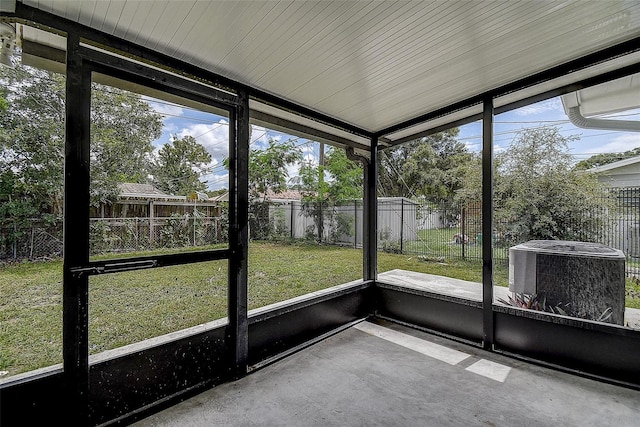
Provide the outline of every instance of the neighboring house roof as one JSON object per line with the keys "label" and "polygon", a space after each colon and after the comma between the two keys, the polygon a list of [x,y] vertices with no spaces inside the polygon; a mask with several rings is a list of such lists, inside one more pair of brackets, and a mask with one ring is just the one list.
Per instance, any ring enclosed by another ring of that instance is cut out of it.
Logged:
{"label": "neighboring house roof", "polygon": [[150,184],[128,183],[118,183],[119,191],[119,197],[129,199],[134,198],[138,199],[173,200],[186,200],[185,196],[170,195],[156,188]]}
{"label": "neighboring house roof", "polygon": [[640,156],[634,156],[636,157],[629,158],[601,166],[588,169],[587,172],[596,174],[599,181],[613,188],[640,187]]}
{"label": "neighboring house roof", "polygon": [[621,168],[627,166],[636,164],[640,164],[640,156],[636,156],[629,158],[625,159],[611,163],[589,169],[588,171],[594,173],[600,173],[610,171]]}
{"label": "neighboring house roof", "polygon": [[270,189],[266,193],[266,200],[302,200],[303,196],[302,192],[295,190],[286,190],[282,192],[276,193]]}
{"label": "neighboring house roof", "polygon": [[225,193],[215,197],[210,198],[209,200],[213,202],[229,202],[229,192],[225,192]]}

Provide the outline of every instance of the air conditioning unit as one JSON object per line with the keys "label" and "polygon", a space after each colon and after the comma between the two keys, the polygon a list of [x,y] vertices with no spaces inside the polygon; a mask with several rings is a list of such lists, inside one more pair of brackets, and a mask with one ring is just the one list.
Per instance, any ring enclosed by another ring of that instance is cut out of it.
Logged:
{"label": "air conditioning unit", "polygon": [[547,305],[567,307],[574,316],[592,320],[602,320],[603,313],[611,313],[606,322],[622,325],[624,321],[625,301],[625,256],[622,251],[596,243],[548,240],[532,240],[509,249],[509,288],[512,292],[531,295],[544,295]]}

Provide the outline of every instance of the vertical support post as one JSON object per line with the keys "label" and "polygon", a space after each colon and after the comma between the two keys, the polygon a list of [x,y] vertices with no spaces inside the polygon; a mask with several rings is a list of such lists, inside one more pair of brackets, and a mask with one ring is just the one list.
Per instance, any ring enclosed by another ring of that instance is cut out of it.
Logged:
{"label": "vertical support post", "polygon": [[465,247],[466,233],[465,224],[466,218],[465,211],[465,207],[462,207],[461,216],[461,221],[462,249],[462,259],[465,260]]}
{"label": "vertical support post", "polygon": [[404,232],[403,234],[404,228],[404,198],[401,198],[401,211],[400,232],[400,253],[403,253],[403,244]]}
{"label": "vertical support post", "polygon": [[494,319],[492,306],[493,302],[493,101],[491,98],[484,101],[483,110],[482,170],[482,232],[483,236],[482,249],[483,269],[482,273],[483,281],[483,348],[491,349],[494,342]]}
{"label": "vertical support post", "polygon": [[154,219],[155,215],[154,208],[155,210],[154,202],[150,200],[149,205],[149,241],[152,246],[154,242]]}
{"label": "vertical support post", "polygon": [[88,276],[72,274],[71,268],[88,265],[89,257],[89,224],[90,142],[90,112],[91,78],[90,71],[85,67],[79,54],[80,39],[78,34],[71,33],[67,34],[66,78],[65,137],[63,245],[64,249],[63,278],[63,375],[67,402],[69,406],[66,411],[69,417],[69,425],[88,425],[89,364],[88,359]]}
{"label": "vertical support post", "polygon": [[291,240],[293,240],[295,236],[294,231],[294,200],[291,200],[290,203],[290,236]]}
{"label": "vertical support post", "polygon": [[353,246],[355,250],[357,247],[357,237],[358,231],[357,233],[358,228],[357,215],[358,215],[357,210],[357,200],[354,200],[354,241]]}
{"label": "vertical support post", "polygon": [[375,136],[371,139],[370,158],[364,169],[363,228],[363,275],[364,280],[377,280],[377,189],[378,167],[377,157],[378,151],[378,140]]}
{"label": "vertical support post", "polygon": [[229,162],[230,167],[229,230],[229,242],[231,254],[229,261],[229,288],[228,292],[229,344],[233,378],[239,378],[247,374],[248,342],[247,304],[248,294],[247,268],[248,250],[248,210],[249,206],[248,191],[248,164],[250,137],[249,110],[249,100],[246,91],[238,92],[239,104],[231,114]]}

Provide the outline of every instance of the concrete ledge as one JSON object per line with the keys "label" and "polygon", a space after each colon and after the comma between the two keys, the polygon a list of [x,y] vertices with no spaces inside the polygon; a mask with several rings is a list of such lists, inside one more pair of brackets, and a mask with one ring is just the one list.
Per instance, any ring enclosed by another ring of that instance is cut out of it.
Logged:
{"label": "concrete ledge", "polygon": [[[397,269],[378,274],[378,281],[382,283],[397,286],[402,288],[423,291],[452,298],[477,302],[482,302],[482,283],[468,281],[442,276]],[[640,328],[640,309],[626,307],[624,316],[625,324],[636,325]],[[494,286],[494,304],[502,306],[497,300],[498,298],[506,300],[512,294],[507,287]],[[552,313],[534,312],[536,313],[559,317],[568,320],[577,320],[583,323],[592,321],[551,314]],[[621,327],[613,324],[606,324],[607,327]]]}
{"label": "concrete ledge", "polygon": [[[482,283],[468,281],[442,276],[397,269],[378,274],[378,281],[408,288],[427,291],[433,293],[479,302],[482,302]],[[498,286],[494,286],[494,298],[506,298],[511,294],[507,288]]]}

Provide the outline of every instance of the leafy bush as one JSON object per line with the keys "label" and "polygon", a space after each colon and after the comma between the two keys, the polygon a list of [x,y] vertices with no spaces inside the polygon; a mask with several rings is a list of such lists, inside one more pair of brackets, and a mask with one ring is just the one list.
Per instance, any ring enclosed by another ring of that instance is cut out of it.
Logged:
{"label": "leafy bush", "polygon": [[169,248],[187,246],[189,243],[189,238],[187,222],[181,214],[173,213],[162,226],[160,232],[160,246]]}
{"label": "leafy bush", "polygon": [[385,240],[381,242],[382,244],[382,251],[388,253],[398,254],[402,253],[400,244],[396,241]]}

